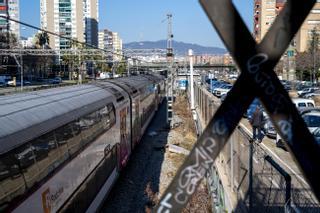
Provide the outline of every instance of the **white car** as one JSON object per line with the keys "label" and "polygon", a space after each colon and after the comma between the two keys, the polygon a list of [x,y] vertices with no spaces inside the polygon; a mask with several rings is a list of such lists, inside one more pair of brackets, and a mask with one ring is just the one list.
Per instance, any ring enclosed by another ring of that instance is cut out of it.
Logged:
{"label": "white car", "polygon": [[231,90],[232,86],[233,85],[226,85],[228,84],[224,85],[220,87],[213,90],[213,94],[218,97],[220,97],[225,94],[226,94]]}
{"label": "white car", "polygon": [[306,88],[302,90],[297,91],[297,93],[299,97],[305,94],[313,92],[319,88],[316,87],[308,87],[310,88]]}
{"label": "white car", "polygon": [[316,90],[316,91],[305,94],[301,97],[305,98],[311,98],[320,96],[320,91],[318,90]]}
{"label": "white car", "polygon": [[[313,133],[319,126],[320,128],[320,108],[303,108],[305,109],[300,109],[301,115],[306,124],[306,125],[311,133]],[[277,147],[281,147],[285,149],[284,143],[283,143],[282,139],[279,134],[277,134],[276,139],[276,143]]]}

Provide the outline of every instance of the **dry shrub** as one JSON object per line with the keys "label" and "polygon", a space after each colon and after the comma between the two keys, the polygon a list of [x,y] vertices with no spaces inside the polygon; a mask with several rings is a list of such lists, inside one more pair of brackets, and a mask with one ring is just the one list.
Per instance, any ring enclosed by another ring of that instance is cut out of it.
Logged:
{"label": "dry shrub", "polygon": [[152,212],[152,208],[159,203],[158,194],[154,192],[153,191],[151,187],[151,183],[149,182],[148,181],[145,191],[145,193],[148,198],[148,202],[146,203],[145,210],[146,213],[150,213]]}
{"label": "dry shrub", "polygon": [[202,183],[201,183],[197,190],[192,196],[187,205],[182,211],[182,213],[210,213],[212,212],[212,208],[211,204],[210,197],[208,194],[208,191],[206,186]]}

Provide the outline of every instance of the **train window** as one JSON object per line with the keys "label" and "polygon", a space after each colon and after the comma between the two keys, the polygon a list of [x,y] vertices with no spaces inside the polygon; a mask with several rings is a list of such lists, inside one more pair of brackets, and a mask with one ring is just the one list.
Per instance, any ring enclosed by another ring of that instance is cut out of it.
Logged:
{"label": "train window", "polygon": [[110,114],[108,110],[107,105],[106,107],[100,110],[99,112],[102,119],[101,121],[102,121],[101,123],[102,127],[104,130],[109,129],[110,123],[111,123],[109,114]]}
{"label": "train window", "polygon": [[33,151],[35,158],[35,167],[38,168],[33,170],[33,175],[35,180],[29,183],[28,188],[32,186],[34,182],[38,182],[49,174],[63,162],[60,151],[58,148],[58,145],[56,141],[54,131],[52,131],[36,139],[31,142],[31,147],[34,147]]}
{"label": "train window", "polygon": [[105,173],[109,175],[107,176],[111,175],[111,174],[113,170],[116,166],[117,163],[116,146],[113,146],[111,150],[105,155],[105,161],[107,162],[105,170]]}
{"label": "train window", "polygon": [[68,125],[65,125],[61,127],[56,130],[55,129],[55,134],[58,146],[61,146],[67,144],[68,140],[73,137],[73,130],[71,125],[70,124],[66,124]]}
{"label": "train window", "polygon": [[0,194],[0,210],[1,212],[12,199],[17,196],[24,193],[26,188],[24,180],[19,167],[18,162],[15,157],[13,153],[12,153],[0,156],[0,189],[1,187]]}
{"label": "train window", "polygon": [[13,150],[9,153],[0,156],[0,210],[6,208],[6,205],[19,195],[24,194],[26,190],[31,188],[37,183],[54,171],[71,156],[75,155],[86,145],[94,140],[97,136],[111,128],[115,123],[115,111],[112,103],[102,108],[82,117],[53,131],[39,137]]}
{"label": "train window", "polygon": [[[91,113],[90,114],[85,116],[81,119],[85,125],[81,132],[82,137],[83,141],[83,145],[84,145],[91,141],[101,132],[101,128],[100,123],[101,123],[99,114],[96,110],[95,112]],[[100,125],[100,129],[99,127]]]}
{"label": "train window", "polygon": [[67,124],[55,130],[55,134],[56,140],[60,150],[60,154],[62,155],[62,158],[67,159],[73,153],[70,153],[68,148],[69,140],[70,140],[74,137],[73,132],[72,126],[69,124]]}
{"label": "train window", "polygon": [[36,181],[37,175],[39,171],[38,167],[35,164],[36,160],[36,156],[35,154],[36,148],[29,143],[26,143],[20,147],[15,150],[14,151],[14,155],[19,165],[20,169],[21,169],[28,188],[32,186]]}
{"label": "train window", "polygon": [[68,150],[70,155],[72,156],[76,154],[81,147],[81,139],[82,141],[81,134],[81,130],[80,119],[77,119],[69,124],[70,128],[71,127],[74,137],[70,138],[68,142]]}
{"label": "train window", "polygon": [[91,114],[85,116],[81,118],[80,117],[79,124],[82,130],[85,129],[91,128],[89,127],[93,125],[94,125],[95,119],[95,113],[91,113]]}

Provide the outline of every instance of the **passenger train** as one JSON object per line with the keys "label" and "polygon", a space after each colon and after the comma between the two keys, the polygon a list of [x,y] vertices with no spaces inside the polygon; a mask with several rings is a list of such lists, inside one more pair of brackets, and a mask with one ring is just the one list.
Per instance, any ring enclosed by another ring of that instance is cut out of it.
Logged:
{"label": "passenger train", "polygon": [[0,212],[42,212],[46,213],[57,212],[93,212],[97,211],[117,178],[120,172],[126,165],[134,148],[139,142],[165,94],[165,82],[161,76],[153,75],[142,75],[110,80],[100,81],[90,84],[58,88],[0,97]]}

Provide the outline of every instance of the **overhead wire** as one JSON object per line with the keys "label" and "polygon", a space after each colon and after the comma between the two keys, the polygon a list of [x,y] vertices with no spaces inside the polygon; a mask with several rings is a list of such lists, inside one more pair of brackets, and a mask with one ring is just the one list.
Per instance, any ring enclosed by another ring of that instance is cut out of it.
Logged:
{"label": "overhead wire", "polygon": [[[0,15],[0,18],[6,19],[17,23],[33,29],[40,31],[45,32],[54,36],[68,40],[85,46],[108,53],[111,53],[115,55],[123,57],[126,59],[130,59],[138,61],[145,61],[143,60],[132,57],[126,56],[128,55],[118,53],[114,51],[105,49],[102,49],[94,45],[79,41],[73,38],[67,37],[54,32],[29,24],[25,22],[20,21],[3,15]],[[145,62],[147,62],[146,60]]]}

